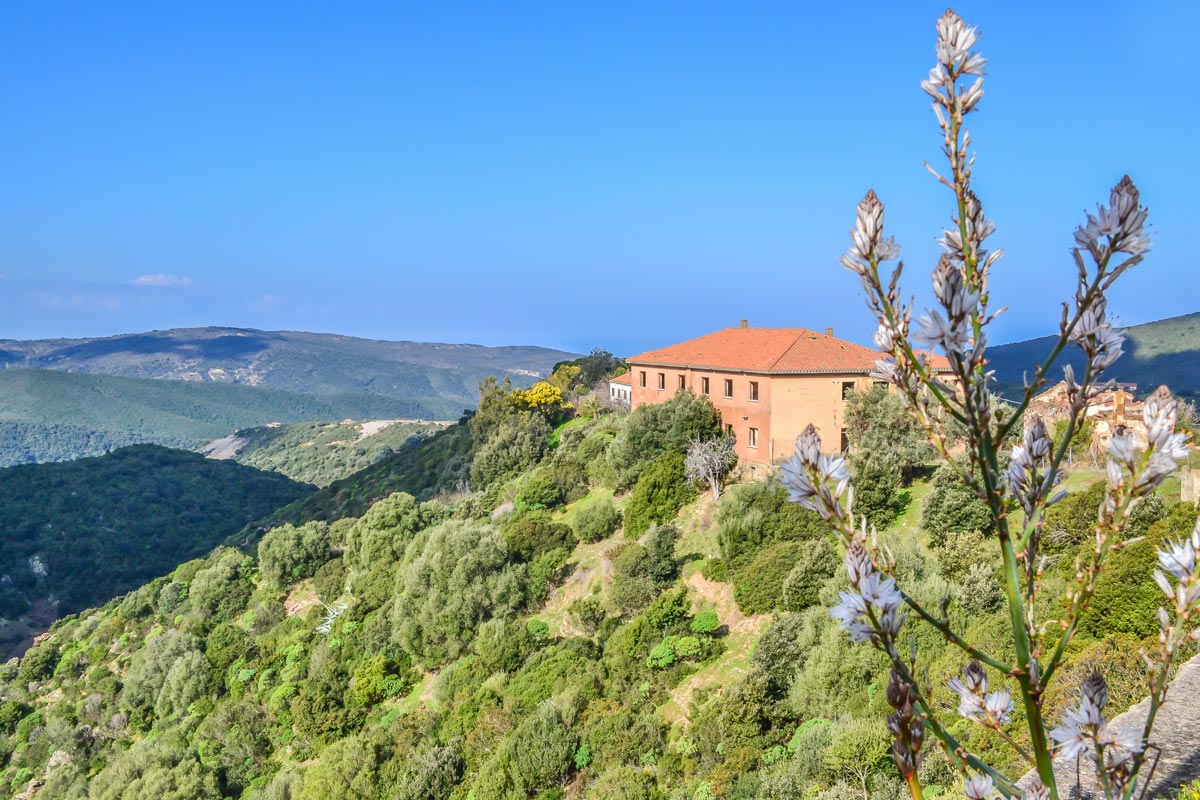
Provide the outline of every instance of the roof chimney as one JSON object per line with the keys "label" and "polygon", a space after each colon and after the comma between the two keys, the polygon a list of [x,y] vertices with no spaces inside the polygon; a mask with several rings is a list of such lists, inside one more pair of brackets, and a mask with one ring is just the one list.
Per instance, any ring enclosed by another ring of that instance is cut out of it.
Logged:
{"label": "roof chimney", "polygon": [[749,328],[748,327],[748,320],[746,319],[741,319],[740,322],[740,328],[745,329]]}
{"label": "roof chimney", "polygon": [[826,327],[825,330],[825,335],[831,337],[833,336],[834,330],[832,327]]}

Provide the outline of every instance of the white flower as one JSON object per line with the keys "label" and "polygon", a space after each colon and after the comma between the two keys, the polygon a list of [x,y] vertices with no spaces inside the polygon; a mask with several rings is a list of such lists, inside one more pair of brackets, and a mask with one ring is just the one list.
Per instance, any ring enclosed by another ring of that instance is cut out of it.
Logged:
{"label": "white flower", "polygon": [[989,775],[983,774],[979,774],[968,777],[964,781],[964,793],[971,800],[984,800],[988,797],[993,794],[995,790],[993,780]]}
{"label": "white flower", "polygon": [[901,593],[897,588],[894,579],[890,577],[883,577],[877,573],[872,572],[860,583],[860,589],[864,600],[877,609],[885,612],[897,608],[903,600]]}
{"label": "white flower", "polygon": [[1168,550],[1158,550],[1158,561],[1161,568],[1169,572],[1182,581],[1187,581],[1191,579],[1195,571],[1196,565],[1196,551],[1190,539],[1182,542],[1168,543]]}
{"label": "white flower", "polygon": [[986,695],[983,701],[983,710],[989,720],[997,726],[1006,724],[1010,721],[1012,711],[1014,707],[1010,692],[1006,687]]}
{"label": "white flower", "polygon": [[1118,489],[1123,479],[1123,473],[1120,465],[1116,460],[1109,459],[1107,462],[1106,471],[1109,487],[1114,490]]}
{"label": "white flower", "polygon": [[913,333],[913,338],[928,345],[941,347],[948,352],[956,352],[960,353],[967,349],[969,342],[968,332],[963,321],[948,321],[936,310],[930,310],[918,320],[918,330]]}
{"label": "white flower", "polygon": [[1112,747],[1117,748],[1125,754],[1140,753],[1142,749],[1142,741],[1140,733],[1131,727],[1120,730],[1114,730],[1106,723],[1102,723],[1098,728],[1096,734],[1096,740],[1098,744],[1107,748]]}
{"label": "white flower", "polygon": [[1050,790],[1043,784],[1039,778],[1035,777],[1032,782],[1029,788],[1024,794],[1024,800],[1050,800]]}
{"label": "white flower", "polygon": [[890,352],[893,349],[896,336],[894,329],[885,323],[881,323],[872,338],[877,347],[881,350]]}
{"label": "white flower", "polygon": [[[947,10],[937,22],[938,40],[936,50],[938,63],[951,67],[967,57],[978,38],[977,28],[969,27],[953,10]],[[972,64],[972,69],[982,69],[982,62],[977,67]]]}
{"label": "white flower", "polygon": [[839,596],[842,602],[832,608],[830,612],[832,617],[840,622],[840,627],[846,629],[853,622],[867,613],[867,603],[861,595],[855,592],[840,591]]}
{"label": "white flower", "polygon": [[1058,754],[1069,760],[1089,750],[1091,746],[1090,736],[1084,727],[1089,723],[1086,715],[1077,707],[1066,711],[1060,725],[1051,730],[1049,736],[1059,745]]}
{"label": "white flower", "polygon": [[1129,464],[1133,462],[1134,454],[1134,444],[1132,435],[1125,433],[1124,434],[1114,435],[1110,440],[1108,448],[1109,453],[1119,462]]}

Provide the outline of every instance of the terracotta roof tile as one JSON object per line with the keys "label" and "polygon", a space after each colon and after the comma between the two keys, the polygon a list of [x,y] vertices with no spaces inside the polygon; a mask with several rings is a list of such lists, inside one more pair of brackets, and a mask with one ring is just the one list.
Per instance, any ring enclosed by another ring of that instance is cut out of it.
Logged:
{"label": "terracotta roof tile", "polygon": [[610,379],[610,383],[613,383],[627,385],[632,385],[632,374],[627,372],[619,376]]}
{"label": "terracotta roof tile", "polygon": [[[626,359],[631,363],[776,373],[870,373],[881,354],[877,351],[833,336],[802,328],[727,328],[716,332],[677,344],[643,353]],[[948,363],[943,357],[935,356],[934,362],[938,369],[948,369]]]}

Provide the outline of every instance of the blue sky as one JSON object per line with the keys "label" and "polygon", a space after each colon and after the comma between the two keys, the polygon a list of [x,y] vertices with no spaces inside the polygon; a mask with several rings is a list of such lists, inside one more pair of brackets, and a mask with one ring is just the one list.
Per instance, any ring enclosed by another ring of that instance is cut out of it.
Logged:
{"label": "blue sky", "polygon": [[[94,335],[202,324],[329,331],[370,337],[611,349],[624,354],[736,324],[835,328],[839,335],[866,342],[872,329],[855,278],[837,265],[856,202],[869,186],[880,192],[907,260],[910,290],[924,297],[949,197],[921,167],[939,158],[936,124],[918,84],[932,64],[933,24],[945,3],[897,3],[331,3],[9,3],[0,14],[6,44],[0,50],[0,275],[0,338]],[[1109,306],[1126,325],[1199,310],[1193,257],[1199,70],[1193,53],[1200,3],[1183,2],[963,3],[956,8],[980,29],[991,76],[972,131],[979,152],[975,182],[1008,256],[996,267],[994,297],[1014,308],[997,323],[998,340],[1049,333],[1072,286],[1071,229],[1125,171],[1135,177],[1151,210],[1156,246],[1147,263],[1119,283]]]}

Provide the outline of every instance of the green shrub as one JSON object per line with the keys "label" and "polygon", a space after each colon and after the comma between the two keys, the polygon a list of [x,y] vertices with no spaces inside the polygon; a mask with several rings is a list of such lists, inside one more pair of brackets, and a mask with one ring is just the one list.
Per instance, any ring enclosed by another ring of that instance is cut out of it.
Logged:
{"label": "green shrub", "polygon": [[715,611],[707,610],[699,612],[695,615],[691,623],[690,628],[694,633],[708,635],[715,633],[719,629],[720,625],[718,616]]}
{"label": "green shrub", "polygon": [[650,653],[647,659],[647,666],[654,669],[664,669],[674,664],[677,659],[677,655],[674,649],[667,643],[663,642],[653,648]]}
{"label": "green shrub", "polygon": [[588,634],[593,634],[598,630],[606,615],[602,604],[597,599],[589,597],[576,599],[569,604],[567,609],[568,615],[573,624]]}
{"label": "green shrub", "polygon": [[734,597],[742,612],[748,614],[769,612],[780,606],[783,601],[784,584],[804,551],[804,544],[797,542],[780,542],[760,552],[751,564],[736,574],[735,579]]}
{"label": "green shrub", "polygon": [[555,521],[545,513],[536,511],[515,515],[502,526],[504,540],[510,552],[516,560],[528,562],[549,551],[564,549],[569,551],[574,548],[576,541],[574,533],[569,526]]}
{"label": "green shrub", "polygon": [[719,528],[718,541],[722,556],[729,570],[736,572],[749,564],[765,548],[777,542],[831,537],[831,527],[816,514],[787,501],[787,491],[774,477],[769,480],[736,486],[722,496],[717,517]]}
{"label": "green shrub", "polygon": [[692,484],[686,479],[683,454],[671,451],[661,456],[644,470],[633,489],[625,513],[625,532],[628,537],[637,538],[644,534],[653,523],[665,523],[673,520],[684,505],[695,498],[696,491]]}
{"label": "green shrub", "polygon": [[530,474],[517,490],[514,501],[518,508],[535,510],[555,508],[565,502],[567,497],[567,489],[558,482],[550,468],[543,467]]}
{"label": "green shrub", "polygon": [[288,524],[272,529],[265,534],[258,547],[259,574],[272,586],[280,588],[312,576],[325,563],[333,557],[330,548],[329,525],[323,522],[310,522],[298,528]]}
{"label": "green shrub", "polygon": [[945,543],[949,537],[974,533],[991,534],[993,521],[986,503],[978,498],[973,491],[961,482],[955,469],[947,464],[934,471],[931,481],[931,487],[922,507],[921,524],[924,530],[929,533],[932,546],[938,547]]}
{"label": "green shrub", "polygon": [[621,514],[612,501],[607,498],[601,498],[595,501],[583,505],[574,513],[574,527],[579,540],[588,543],[599,541],[604,539],[611,535],[621,524]]}
{"label": "green shrub", "polygon": [[840,560],[832,541],[828,539],[813,539],[800,544],[799,554],[794,566],[782,585],[781,605],[791,611],[798,611],[821,603],[820,592],[827,581],[834,576],[839,566]]}
{"label": "green shrub", "polygon": [[609,461],[616,471],[621,486],[627,487],[635,484],[650,464],[667,452],[675,452],[682,457],[693,439],[709,439],[720,435],[722,428],[721,414],[706,397],[700,397],[689,391],[680,391],[666,402],[639,406],[629,416],[624,427],[608,450]]}
{"label": "green shrub", "polygon": [[60,657],[60,652],[58,646],[52,642],[43,642],[27,650],[21,658],[17,674],[18,680],[24,683],[46,680],[53,676]]}

